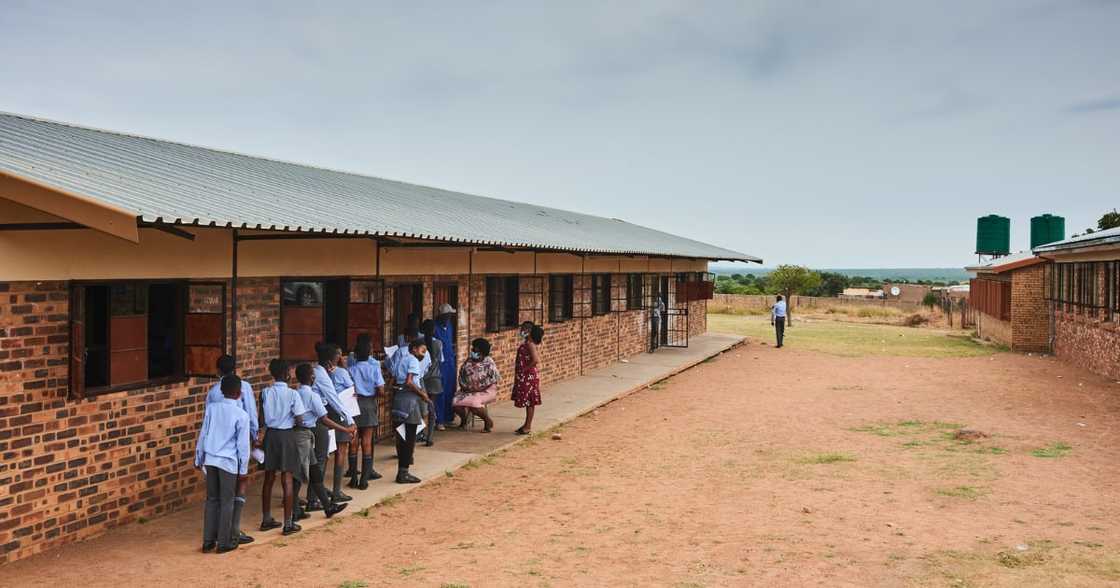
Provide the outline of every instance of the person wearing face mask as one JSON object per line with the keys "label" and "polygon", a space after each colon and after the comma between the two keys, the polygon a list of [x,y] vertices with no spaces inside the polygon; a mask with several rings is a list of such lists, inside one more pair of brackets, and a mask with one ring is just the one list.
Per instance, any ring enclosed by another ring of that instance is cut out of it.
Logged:
{"label": "person wearing face mask", "polygon": [[516,407],[526,409],[526,417],[523,425],[514,432],[519,435],[527,435],[531,433],[532,422],[536,406],[542,404],[539,377],[540,358],[538,349],[543,339],[543,330],[540,326],[532,325],[526,338],[519,348],[516,356],[514,384],[511,397]]}
{"label": "person wearing face mask", "polygon": [[409,468],[413,461],[417,429],[430,401],[423,387],[422,380],[424,373],[421,367],[421,361],[427,353],[426,344],[423,338],[411,340],[408,345],[408,355],[404,356],[394,366],[394,381],[391,414],[397,451],[398,467],[396,482],[400,484],[420,483],[420,479],[410,473]]}
{"label": "person wearing face mask", "polygon": [[495,401],[498,393],[497,385],[500,378],[496,364],[490,356],[491,345],[485,338],[478,338],[472,341],[470,355],[459,371],[459,386],[453,402],[455,414],[462,420],[458,428],[463,429],[467,426],[469,412],[482,419],[485,424],[482,433],[491,433],[494,423],[488,414],[487,405]]}

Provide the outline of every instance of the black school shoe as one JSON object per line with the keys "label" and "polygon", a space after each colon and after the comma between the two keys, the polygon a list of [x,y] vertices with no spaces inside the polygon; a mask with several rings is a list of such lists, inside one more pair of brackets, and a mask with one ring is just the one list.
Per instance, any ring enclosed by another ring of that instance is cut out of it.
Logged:
{"label": "black school shoe", "polygon": [[237,542],[242,545],[252,543],[256,540],[252,537],[242,532],[238,535]]}
{"label": "black school shoe", "polygon": [[201,552],[206,553],[214,550],[217,546],[216,541],[207,541],[202,544]]}
{"label": "black school shoe", "polygon": [[421,482],[421,480],[415,476],[407,472],[399,472],[396,477],[396,483],[401,484],[415,484]]}
{"label": "black school shoe", "polygon": [[293,515],[293,520],[303,520],[307,519],[311,517],[310,513],[303,510],[297,510]]}
{"label": "black school shoe", "polygon": [[301,531],[301,526],[293,522],[290,526],[285,526],[282,531],[282,535],[290,535]]}
{"label": "black school shoe", "polygon": [[309,512],[314,512],[323,510],[323,507],[318,500],[312,500],[307,503],[306,507],[303,508],[304,511]]}
{"label": "black school shoe", "polygon": [[346,502],[353,500],[351,496],[345,494],[340,491],[340,492],[333,494],[332,497],[333,502],[337,504],[337,503]]}
{"label": "black school shoe", "polygon": [[349,505],[345,503],[331,505],[327,508],[324,511],[326,518],[330,519],[336,514],[344,510]]}
{"label": "black school shoe", "polygon": [[216,552],[216,553],[220,554],[229,552],[238,549],[239,543],[235,542],[230,545],[226,546],[218,546]]}
{"label": "black school shoe", "polygon": [[260,532],[268,531],[283,526],[280,522],[274,519],[270,519],[262,522],[260,526]]}

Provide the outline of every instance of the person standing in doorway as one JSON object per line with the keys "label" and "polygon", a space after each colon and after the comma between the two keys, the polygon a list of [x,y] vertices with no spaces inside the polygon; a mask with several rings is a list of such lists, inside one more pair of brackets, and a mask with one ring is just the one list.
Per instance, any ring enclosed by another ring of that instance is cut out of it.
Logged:
{"label": "person standing in doorway", "polygon": [[452,404],[453,398],[457,390],[456,324],[457,316],[456,310],[449,304],[445,303],[440,305],[436,322],[435,336],[442,342],[443,352],[443,361],[440,365],[444,395],[436,404],[437,420],[436,430],[444,430],[446,423],[452,422],[454,414]]}
{"label": "person standing in doorway", "polygon": [[787,314],[787,308],[786,303],[782,295],[777,295],[776,301],[771,310],[771,324],[775,327],[777,348],[783,347],[784,333]]}
{"label": "person standing in doorway", "polygon": [[659,294],[655,294],[655,301],[651,310],[650,319],[650,343],[649,352],[652,353],[660,346],[660,328],[662,320],[662,315],[665,310],[665,306]]}
{"label": "person standing in doorway", "polygon": [[435,336],[436,324],[434,320],[429,319],[421,322],[421,330],[428,352],[428,363],[423,378],[423,387],[429,398],[427,409],[427,426],[422,435],[426,448],[434,445],[434,432],[437,426],[437,404],[441,402],[443,392],[442,365],[445,360],[442,340]]}
{"label": "person standing in doorway", "polygon": [[539,346],[543,339],[543,328],[534,324],[529,330],[528,336],[518,349],[515,365],[515,376],[512,397],[515,407],[526,409],[526,417],[523,425],[514,432],[519,435],[527,435],[531,433],[532,423],[536,407],[542,403],[539,376],[540,361]]}

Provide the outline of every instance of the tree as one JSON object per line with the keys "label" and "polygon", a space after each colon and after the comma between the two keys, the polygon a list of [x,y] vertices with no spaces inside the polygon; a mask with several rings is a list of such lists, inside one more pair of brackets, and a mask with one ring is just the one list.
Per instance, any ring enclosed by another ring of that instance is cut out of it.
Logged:
{"label": "tree", "polygon": [[930,311],[940,303],[940,297],[934,292],[930,291],[925,294],[922,300],[922,305],[929,307]]}
{"label": "tree", "polygon": [[807,267],[794,265],[780,265],[767,276],[767,285],[776,292],[783,294],[787,301],[787,320],[792,328],[791,309],[789,305],[791,295],[811,290],[820,286],[822,279],[820,274],[811,270]]}
{"label": "tree", "polygon": [[1097,230],[1105,230],[1120,227],[1120,213],[1114,208],[1111,212],[1105,213],[1098,221]]}
{"label": "tree", "polygon": [[845,288],[849,287],[850,283],[850,279],[845,275],[833,272],[827,272],[823,271],[818,273],[821,278],[821,282],[817,287],[806,290],[804,293],[811,296],[834,297],[842,294]]}

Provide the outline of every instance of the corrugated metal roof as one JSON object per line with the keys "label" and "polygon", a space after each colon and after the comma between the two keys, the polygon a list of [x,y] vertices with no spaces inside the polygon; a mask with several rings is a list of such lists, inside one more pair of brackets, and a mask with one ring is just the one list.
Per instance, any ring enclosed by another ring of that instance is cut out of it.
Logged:
{"label": "corrugated metal roof", "polygon": [[0,113],[0,171],[134,212],[143,221],[288,230],[342,232],[587,253],[660,255],[760,262],[760,258],[618,220],[383,179],[10,114]]}
{"label": "corrugated metal roof", "polygon": [[964,268],[967,272],[980,273],[996,274],[1018,269],[1046,261],[1030,252],[1020,252],[1010,255],[995,259],[987,263],[968,266]]}
{"label": "corrugated metal roof", "polygon": [[1092,247],[1120,243],[1120,227],[1085,234],[1060,241],[1046,244],[1035,247],[1033,251],[1037,253],[1064,250],[1085,247]]}

